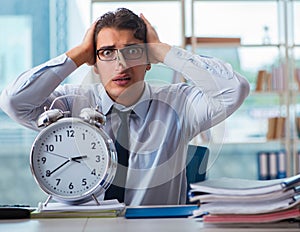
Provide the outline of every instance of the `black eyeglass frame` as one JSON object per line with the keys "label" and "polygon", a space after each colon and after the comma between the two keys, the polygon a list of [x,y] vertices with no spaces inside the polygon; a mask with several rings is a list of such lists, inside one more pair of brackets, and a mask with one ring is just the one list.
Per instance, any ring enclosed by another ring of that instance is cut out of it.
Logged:
{"label": "black eyeglass frame", "polygon": [[[113,61],[118,59],[118,53],[121,52],[121,53],[125,59],[126,60],[136,60],[141,59],[144,53],[145,48],[144,48],[140,46],[135,45],[131,45],[120,49],[114,48],[101,48],[96,50],[96,54],[99,60],[104,61]],[[111,59],[102,59],[99,54],[102,51],[104,51],[107,50],[115,52],[115,56]],[[126,55],[127,53],[123,52],[131,49],[133,48],[138,49],[141,51],[138,57],[133,58],[129,57]]]}

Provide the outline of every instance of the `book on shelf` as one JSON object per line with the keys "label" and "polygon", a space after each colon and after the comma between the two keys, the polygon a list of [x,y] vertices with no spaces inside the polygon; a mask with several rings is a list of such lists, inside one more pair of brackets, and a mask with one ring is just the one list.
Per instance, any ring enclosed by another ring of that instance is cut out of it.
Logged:
{"label": "book on shelf", "polygon": [[125,208],[125,203],[119,203],[118,200],[107,200],[103,201],[100,201],[98,206],[94,201],[79,205],[69,205],[61,203],[55,202],[51,202],[46,205],[40,202],[38,207],[35,211],[31,212],[31,218],[70,218],[93,217],[114,217],[118,216],[122,213]]}
{"label": "book on shelf", "polygon": [[265,87],[267,82],[266,77],[267,79],[267,71],[265,70],[259,70],[257,76],[256,82],[256,86],[255,91],[259,92],[264,91],[265,91]]}
{"label": "book on shelf", "polygon": [[299,139],[300,137],[300,117],[296,117],[295,121],[297,134]]}
{"label": "book on shelf", "polygon": [[284,78],[284,74],[283,69],[284,71],[284,65],[281,65],[277,66],[273,66],[270,71],[265,70],[263,69],[258,71],[257,73],[255,91],[258,92],[270,92],[274,91],[281,92],[287,89],[286,87],[286,83]]}
{"label": "book on shelf", "polygon": [[298,172],[300,175],[300,151],[298,151],[297,154],[298,158],[297,156],[298,160],[298,162],[297,167],[298,165]]}
{"label": "book on shelf", "polygon": [[294,73],[295,80],[298,86],[298,90],[300,90],[300,68],[296,68],[295,71],[295,75]]}
{"label": "book on shelf", "polygon": [[196,202],[199,204],[199,208],[193,212],[193,216],[195,217],[207,215],[232,214],[240,215],[273,213],[298,207],[300,206],[300,175],[280,179],[270,180],[253,180],[233,178],[229,178],[209,179],[202,182],[191,184],[191,189],[189,193],[189,198],[191,202]]}
{"label": "book on shelf", "polygon": [[218,44],[222,45],[233,44],[240,45],[241,43],[241,38],[237,37],[186,37],[185,39],[185,43],[186,45],[191,44],[193,44],[194,40],[197,44]]}
{"label": "book on shelf", "polygon": [[272,118],[268,118],[268,129],[267,134],[266,136],[268,140],[272,140],[284,138],[285,136],[285,126],[286,118],[284,117],[270,117]]}

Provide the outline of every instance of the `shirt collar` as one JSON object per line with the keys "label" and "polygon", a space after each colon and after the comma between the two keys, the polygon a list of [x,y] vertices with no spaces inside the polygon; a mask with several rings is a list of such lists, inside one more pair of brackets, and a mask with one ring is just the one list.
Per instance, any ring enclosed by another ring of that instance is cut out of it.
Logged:
{"label": "shirt collar", "polygon": [[150,97],[151,93],[149,84],[145,82],[145,87],[142,95],[136,104],[132,105],[133,106],[126,107],[116,103],[109,97],[103,86],[103,91],[100,91],[100,97],[102,100],[102,114],[107,115],[113,106],[117,106],[115,107],[120,110],[125,111],[133,110],[136,115],[143,119],[145,118],[151,101]]}
{"label": "shirt collar", "polygon": [[107,115],[110,110],[114,104],[114,102],[108,95],[104,87],[102,86],[103,89],[100,92],[100,96],[102,109],[102,113],[105,115]]}

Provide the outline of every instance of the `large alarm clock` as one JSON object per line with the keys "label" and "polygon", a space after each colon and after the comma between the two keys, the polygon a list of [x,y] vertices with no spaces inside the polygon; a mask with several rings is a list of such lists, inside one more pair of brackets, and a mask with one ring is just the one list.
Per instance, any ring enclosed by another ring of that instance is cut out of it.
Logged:
{"label": "large alarm clock", "polygon": [[97,199],[110,185],[115,175],[117,166],[117,157],[115,148],[112,140],[101,127],[105,122],[105,116],[100,113],[97,109],[86,108],[81,111],[79,118],[73,117],[65,117],[61,110],[57,109],[46,110],[38,119],[37,124],[40,127],[44,127],[35,139],[31,149],[30,158],[30,164],[31,170],[36,182],[45,193],[49,195],[47,202],[51,199],[68,204],[81,204],[89,201],[94,200],[99,204]]}

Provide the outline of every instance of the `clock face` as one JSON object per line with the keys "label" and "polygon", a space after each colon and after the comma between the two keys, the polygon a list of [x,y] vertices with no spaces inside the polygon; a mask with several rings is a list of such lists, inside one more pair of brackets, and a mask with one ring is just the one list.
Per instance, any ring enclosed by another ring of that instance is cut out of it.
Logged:
{"label": "clock face", "polygon": [[104,186],[111,180],[115,173],[114,165],[115,161],[115,153],[113,145],[111,141],[104,132],[79,119],[71,118],[66,118],[60,120],[44,129],[37,137],[32,147],[31,154],[31,169],[36,180],[42,189],[48,194],[67,202],[82,200],[89,197],[94,193],[99,194],[104,192]]}

